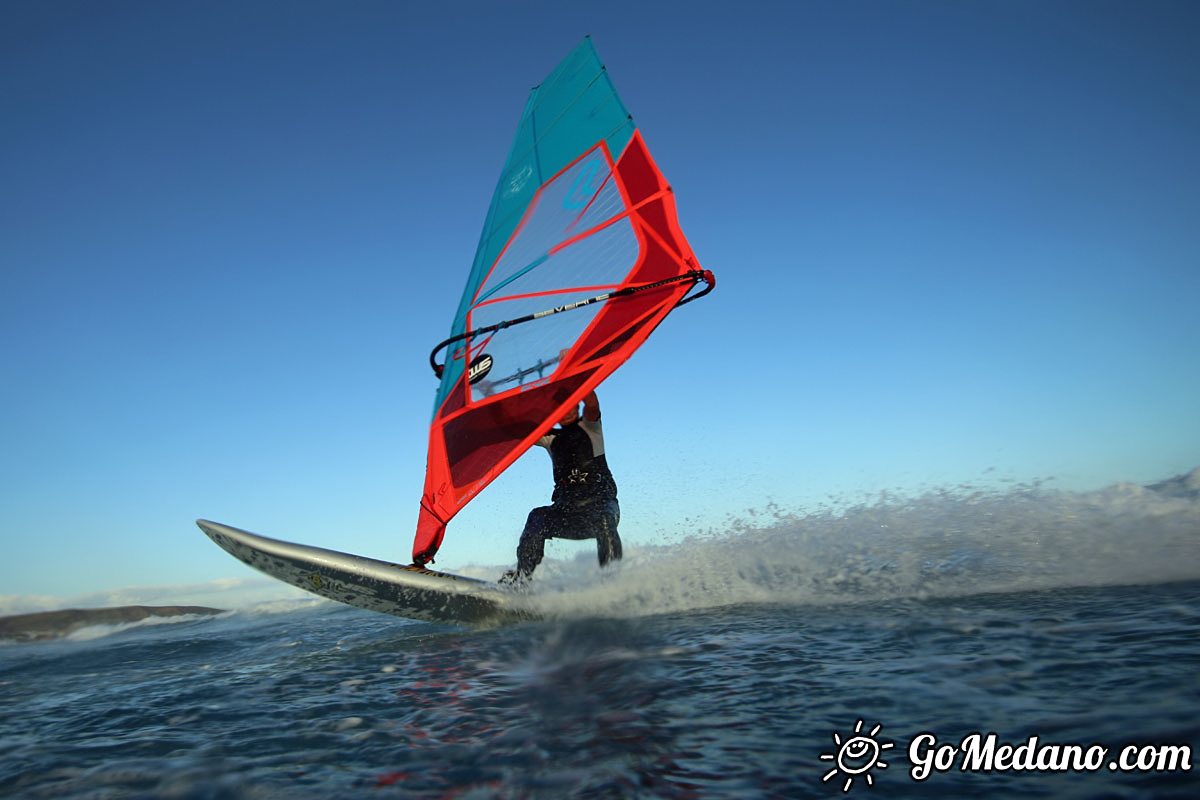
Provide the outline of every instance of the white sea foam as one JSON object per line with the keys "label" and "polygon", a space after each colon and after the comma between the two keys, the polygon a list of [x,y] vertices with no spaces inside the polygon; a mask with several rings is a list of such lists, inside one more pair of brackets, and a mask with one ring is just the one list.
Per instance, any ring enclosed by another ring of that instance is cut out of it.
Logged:
{"label": "white sea foam", "polygon": [[183,614],[171,616],[153,616],[138,620],[124,623],[87,625],[66,633],[62,638],[68,641],[89,641],[99,639],[133,629],[163,626],[195,621],[213,619],[215,615],[191,614]]}
{"label": "white sea foam", "polygon": [[331,606],[336,605],[332,601],[302,591],[297,589],[295,597],[258,602],[235,609],[235,613],[240,616],[266,616],[290,613],[294,611],[311,609],[323,606]]}
{"label": "white sea foam", "polygon": [[533,585],[533,601],[549,615],[640,615],[750,603],[806,604],[863,602],[1086,586],[1151,584],[1200,578],[1200,474],[1200,470],[1152,489],[1123,483],[1095,492],[1069,493],[1029,485],[999,492],[958,488],[911,497],[885,496],[875,502],[836,512],[793,514],[777,510],[732,522],[725,530],[693,535],[676,545],[631,548],[618,568],[596,571],[594,555],[582,553],[573,560],[544,562]]}

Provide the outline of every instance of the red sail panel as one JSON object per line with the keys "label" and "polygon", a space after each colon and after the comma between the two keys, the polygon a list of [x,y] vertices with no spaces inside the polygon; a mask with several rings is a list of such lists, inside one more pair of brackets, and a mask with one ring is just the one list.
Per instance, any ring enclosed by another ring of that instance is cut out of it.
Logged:
{"label": "red sail panel", "polygon": [[[682,280],[464,339],[447,350],[446,376],[455,382],[445,387],[431,425],[426,478],[413,554],[417,564],[430,563],[441,544],[447,524],[465,505],[557,423],[564,413],[626,361],[693,285]],[[520,221],[471,298],[465,329],[469,331],[575,302],[596,295],[682,276],[699,268],[678,224],[672,192],[647,150],[640,133],[635,131],[615,164],[603,139],[540,186]],[[471,383],[471,364],[490,364],[490,369]]]}

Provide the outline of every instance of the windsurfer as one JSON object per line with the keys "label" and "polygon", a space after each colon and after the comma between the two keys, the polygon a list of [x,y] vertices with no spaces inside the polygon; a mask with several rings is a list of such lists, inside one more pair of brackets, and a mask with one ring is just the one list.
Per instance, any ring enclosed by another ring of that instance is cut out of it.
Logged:
{"label": "windsurfer", "polygon": [[555,486],[552,496],[552,505],[533,509],[529,515],[517,548],[518,566],[501,577],[501,583],[520,583],[528,579],[544,556],[545,540],[555,538],[575,540],[596,539],[599,564],[603,566],[622,558],[622,547],[617,527],[620,517],[616,484],[606,462],[600,409],[594,390],[583,398],[582,416],[577,405],[568,410],[555,428],[535,443],[548,449],[551,456]]}

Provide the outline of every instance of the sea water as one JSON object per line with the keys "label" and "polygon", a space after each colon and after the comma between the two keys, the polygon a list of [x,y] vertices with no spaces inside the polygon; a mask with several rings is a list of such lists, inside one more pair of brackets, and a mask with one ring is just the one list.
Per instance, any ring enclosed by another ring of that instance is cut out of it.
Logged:
{"label": "sea water", "polygon": [[1125,484],[1086,494],[1025,487],[1001,491],[950,490],[813,514],[762,513],[668,547],[631,547],[620,568],[600,574],[589,558],[545,563],[532,591],[548,620],[488,630],[465,630],[387,617],[317,600],[254,606],[218,616],[78,631],[66,640],[0,646],[0,797],[280,798],[593,798],[994,797],[1200,797],[1200,474],[1152,490]]}

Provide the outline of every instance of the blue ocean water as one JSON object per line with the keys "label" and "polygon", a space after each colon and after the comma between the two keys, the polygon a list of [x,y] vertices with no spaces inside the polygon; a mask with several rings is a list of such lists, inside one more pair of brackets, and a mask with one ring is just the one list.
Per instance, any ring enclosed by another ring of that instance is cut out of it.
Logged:
{"label": "blue ocean water", "polygon": [[[1200,502],[1194,475],[1156,490],[1124,485],[1082,495],[1026,486],[997,493],[959,489],[817,514],[764,513],[668,547],[632,548],[621,568],[600,575],[589,558],[547,563],[534,592],[551,619],[489,630],[465,630],[386,617],[318,600],[260,605],[221,615],[79,631],[66,640],[0,646],[0,796],[39,798],[305,798],[309,797],[520,798],[733,798],[978,796],[983,797],[1197,797],[1200,789]],[[1052,759],[1048,744],[1104,749],[1103,760],[1074,770],[1018,769],[994,755],[1007,744]],[[960,743],[995,733],[991,771],[963,771]],[[912,774],[939,746],[950,767],[917,781]],[[1146,769],[1109,769],[1127,745],[1144,756]]]}

